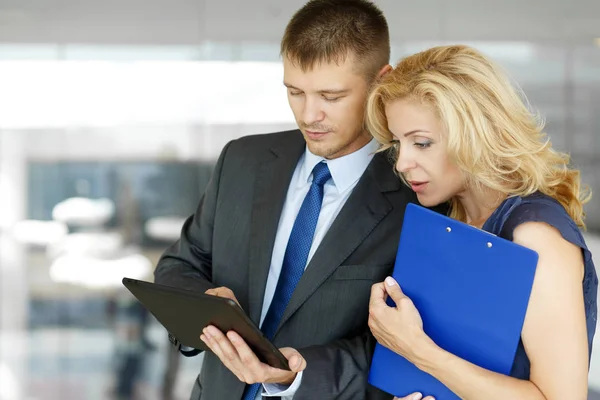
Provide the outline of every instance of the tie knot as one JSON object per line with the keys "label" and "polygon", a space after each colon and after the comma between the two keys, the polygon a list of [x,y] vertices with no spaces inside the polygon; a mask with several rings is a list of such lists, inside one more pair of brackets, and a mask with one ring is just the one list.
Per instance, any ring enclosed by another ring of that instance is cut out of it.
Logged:
{"label": "tie knot", "polygon": [[323,186],[331,177],[331,174],[328,167],[326,163],[320,162],[314,167],[313,172],[313,183],[319,186]]}

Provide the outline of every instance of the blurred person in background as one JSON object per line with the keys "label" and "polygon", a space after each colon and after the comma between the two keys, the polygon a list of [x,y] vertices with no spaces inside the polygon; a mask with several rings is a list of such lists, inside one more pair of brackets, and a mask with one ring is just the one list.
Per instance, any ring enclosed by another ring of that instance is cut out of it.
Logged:
{"label": "blurred person in background", "polygon": [[[194,385],[191,399],[260,399],[262,394],[289,399],[359,399],[392,397],[366,385],[374,343],[367,326],[370,287],[390,273],[394,264],[405,205],[416,200],[414,193],[398,181],[385,154],[376,154],[378,145],[364,126],[364,110],[370,86],[389,70],[390,43],[386,19],[374,4],[365,0],[311,0],[296,13],[287,26],[281,43],[284,71],[284,83],[299,130],[245,137],[228,143],[220,155],[212,178],[195,214],[186,221],[179,240],[164,253],[155,270],[155,282],[234,299],[289,360],[292,371],[279,370],[261,363],[239,335],[209,327],[198,333],[212,351],[206,352],[201,373]],[[181,348],[185,355],[196,355],[199,350]]]}
{"label": "blurred person in background", "polygon": [[148,359],[149,352],[157,349],[148,338],[148,326],[150,322],[150,314],[128,291],[120,290],[107,302],[107,312],[109,322],[115,335],[114,372],[114,384],[111,394],[115,400],[129,400],[139,398],[139,389],[144,377],[144,361]]}
{"label": "blurred person in background", "polygon": [[[464,46],[435,47],[404,59],[376,87],[368,99],[367,127],[385,149],[391,148],[396,158],[395,168],[404,182],[414,190],[421,204],[431,207],[449,202],[451,217],[536,251],[539,257],[535,278],[521,337],[509,377],[479,367],[440,348],[424,333],[421,318],[413,303],[391,277],[372,287],[369,326],[378,342],[402,356],[440,381],[461,398],[468,400],[487,399],[542,400],[587,399],[588,370],[597,319],[597,277],[592,258],[580,230],[585,227],[583,205],[590,197],[580,186],[580,172],[570,167],[568,156],[553,149],[538,123],[500,67],[474,49]],[[389,295],[398,307],[389,307],[384,300]],[[417,392],[404,398],[408,400],[423,398]]]}

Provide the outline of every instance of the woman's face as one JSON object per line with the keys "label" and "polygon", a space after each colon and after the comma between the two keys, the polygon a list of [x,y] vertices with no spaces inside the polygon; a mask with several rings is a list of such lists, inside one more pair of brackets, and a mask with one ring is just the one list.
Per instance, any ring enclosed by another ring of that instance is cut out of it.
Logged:
{"label": "woman's face", "polygon": [[388,128],[393,135],[393,143],[398,156],[395,168],[403,176],[417,195],[419,201],[423,206],[430,207],[442,204],[465,190],[465,179],[459,168],[453,164],[448,156],[445,138],[447,133],[434,112],[427,106],[405,100],[398,100],[388,104],[385,108],[388,124]]}

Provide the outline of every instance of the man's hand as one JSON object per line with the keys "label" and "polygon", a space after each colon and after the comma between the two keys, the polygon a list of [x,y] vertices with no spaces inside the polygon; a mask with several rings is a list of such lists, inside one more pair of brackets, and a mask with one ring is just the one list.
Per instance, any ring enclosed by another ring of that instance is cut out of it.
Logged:
{"label": "man's hand", "polygon": [[294,380],[298,372],[303,371],[306,367],[306,362],[297,350],[290,348],[284,348],[280,349],[281,353],[287,358],[291,371],[281,370],[262,363],[241,337],[233,331],[229,331],[226,336],[218,329],[213,326],[209,326],[204,329],[200,338],[223,363],[228,369],[236,375],[239,380],[248,384],[259,383],[276,383],[284,385],[290,385]]}
{"label": "man's hand", "polygon": [[205,294],[212,295],[219,297],[227,298],[232,300],[236,302],[239,306],[240,305],[232,290],[226,287],[217,287],[219,288],[209,289],[205,292]]}
{"label": "man's hand", "polygon": [[[230,331],[226,335],[214,326],[209,326],[204,329],[200,338],[223,363],[232,372],[242,381],[248,384],[259,383],[278,383],[284,385],[288,385],[292,383],[298,373],[306,368],[306,362],[299,352],[291,348],[283,348],[279,350],[287,358],[291,371],[287,371],[275,368],[261,362],[242,338],[235,331]],[[240,305],[233,292],[228,287],[219,287],[205,291],[206,294],[231,299]]]}

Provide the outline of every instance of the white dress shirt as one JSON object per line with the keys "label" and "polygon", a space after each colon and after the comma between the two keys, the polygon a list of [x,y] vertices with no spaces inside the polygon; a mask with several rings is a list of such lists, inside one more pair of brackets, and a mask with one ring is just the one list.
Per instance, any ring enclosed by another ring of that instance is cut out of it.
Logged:
{"label": "white dress shirt", "polygon": [[[309,262],[331,225],[342,208],[366,169],[378,147],[377,143],[373,138],[368,144],[354,153],[332,160],[327,160],[310,152],[307,148],[297,165],[291,180],[277,230],[268,277],[266,285],[260,323],[262,325],[274,295],[281,270],[284,256],[289,238],[297,215],[304,199],[312,183],[312,170],[319,162],[326,161],[332,177],[324,186],[324,193],[322,205],[307,263]],[[280,396],[282,400],[291,400],[301,383],[302,377],[301,371],[290,386],[274,384],[263,384],[264,392],[257,394],[256,400],[260,400],[262,396]]]}

